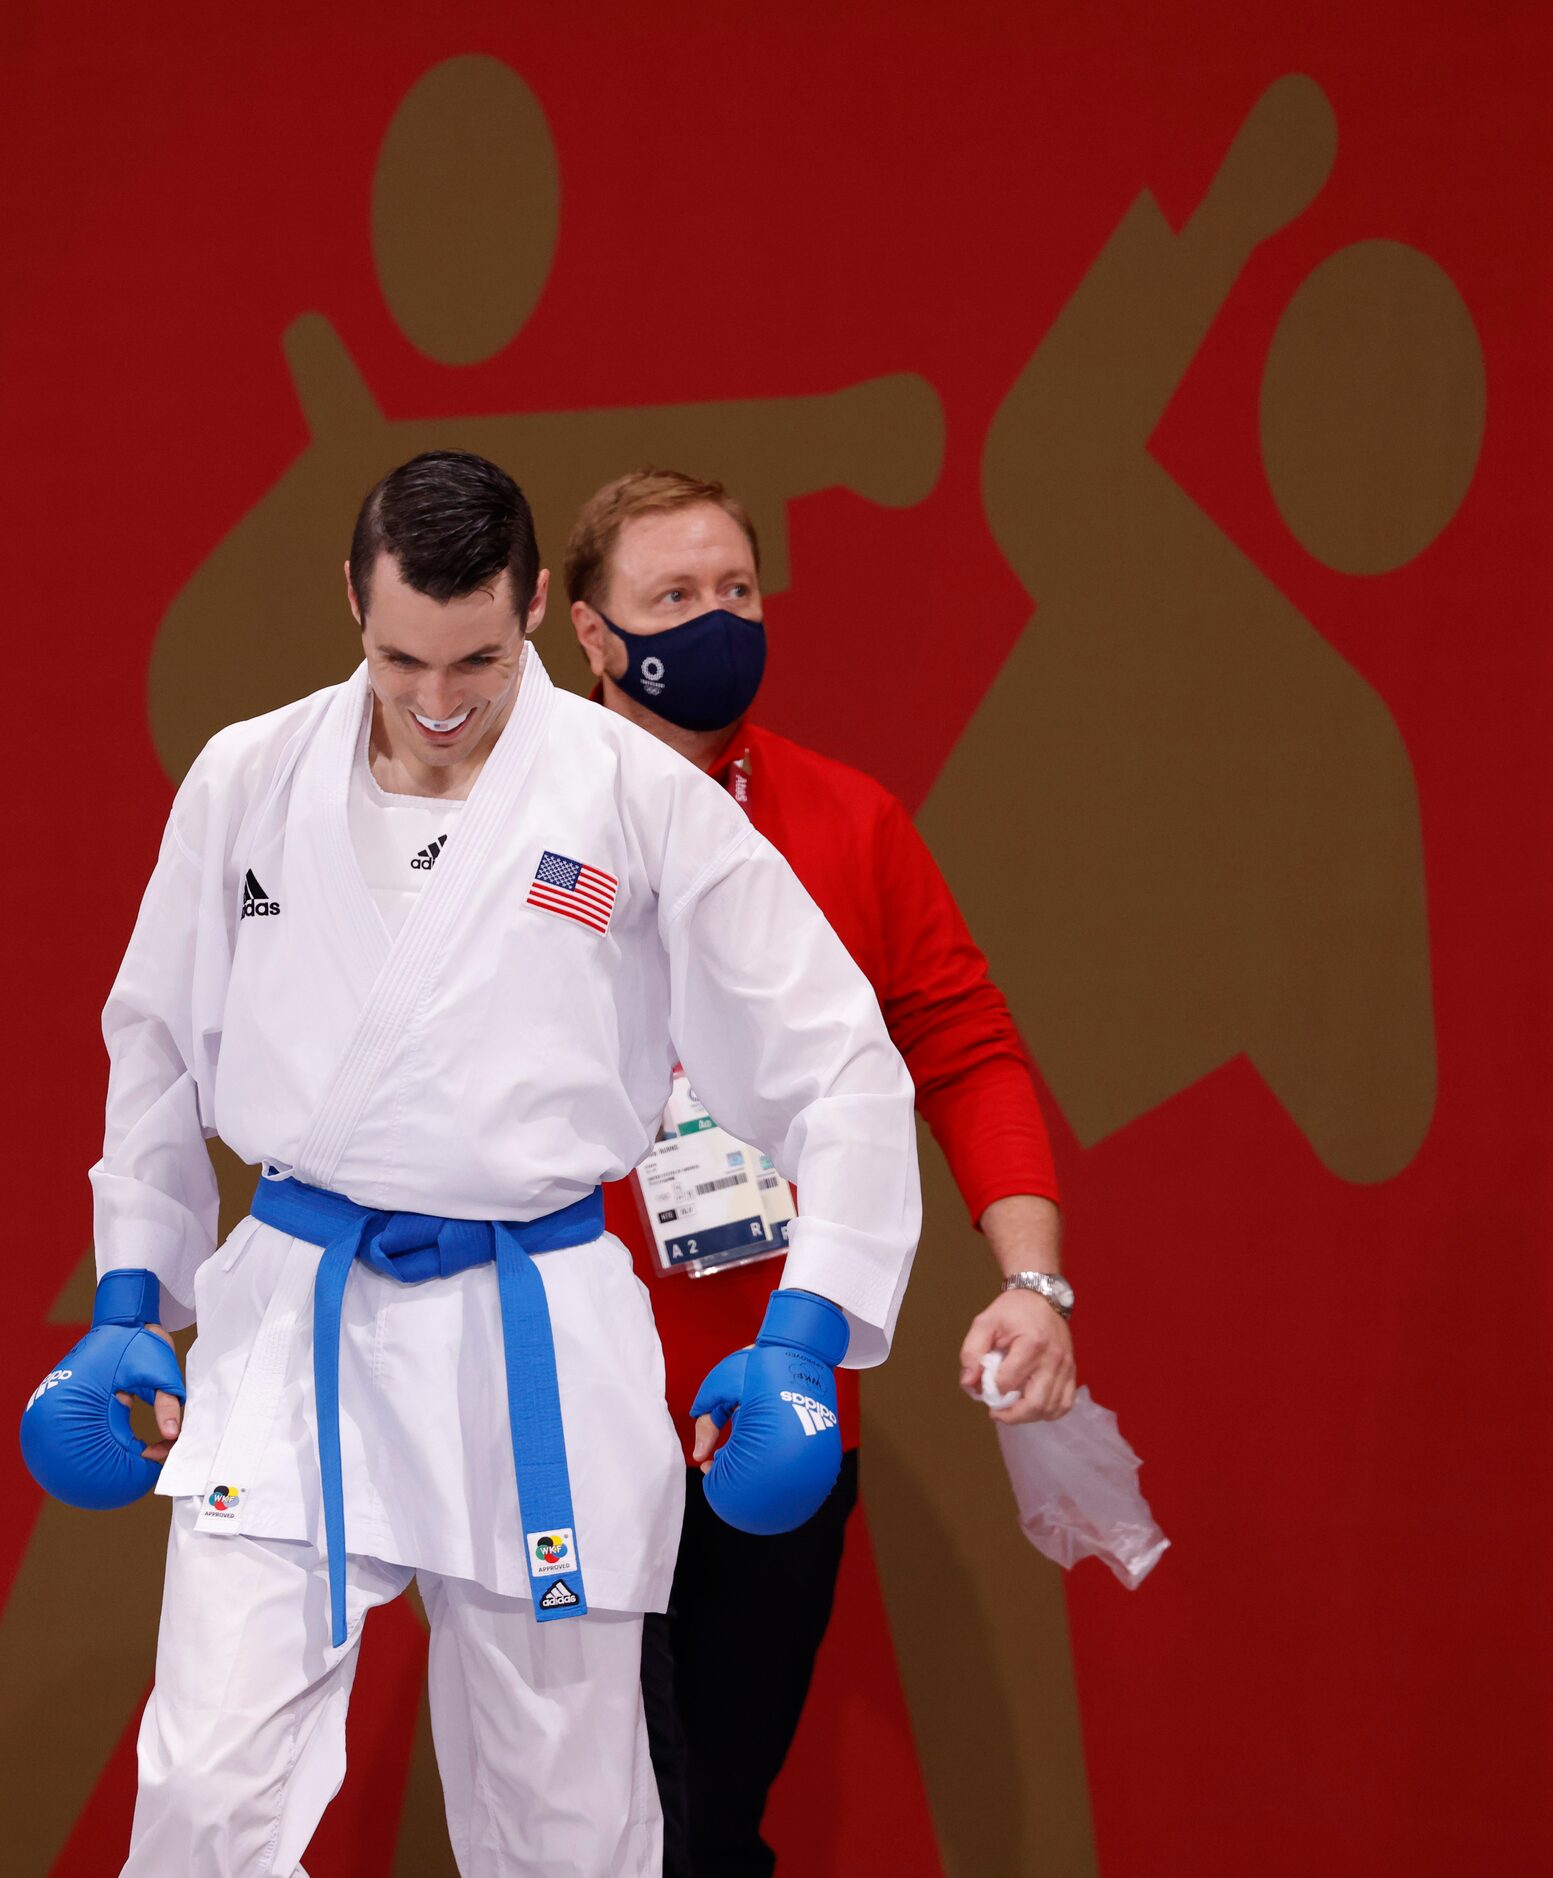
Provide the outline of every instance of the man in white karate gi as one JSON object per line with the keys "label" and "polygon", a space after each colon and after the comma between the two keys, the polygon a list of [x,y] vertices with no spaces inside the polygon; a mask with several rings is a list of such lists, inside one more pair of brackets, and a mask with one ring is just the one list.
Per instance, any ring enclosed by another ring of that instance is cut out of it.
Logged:
{"label": "man in white karate gi", "polygon": [[[291,1877],[344,1770],[345,1714],[365,1615],[418,1578],[431,1623],[430,1702],[454,1851],[462,1874],[657,1874],[662,1840],[639,1691],[641,1613],[665,1607],[679,1537],[684,1479],[651,1312],[626,1250],[603,1230],[597,1187],[630,1171],[653,1140],[678,1058],[724,1124],[767,1151],[805,1195],[783,1278],[754,1349],[717,1365],[699,1404],[734,1429],[718,1463],[726,1517],[759,1531],[807,1518],[839,1466],[832,1370],[886,1355],[919,1226],[911,1085],[863,977],[784,862],[719,786],[627,721],[554,689],[529,641],[547,597],[527,504],[506,474],[477,456],[431,452],[391,473],[365,500],[346,570],[366,663],[341,684],[215,736],[181,787],[104,1022],[111,1063],[104,1155],[93,1172],[99,1293],[94,1325],[23,1415],[23,1449],[40,1480],[84,1505],[122,1502],[165,1455],[156,1490],[174,1499],[155,1687],[141,1725],[132,1878]],[[219,1248],[207,1137],[216,1134],[264,1172],[251,1213]],[[142,1460],[119,1407],[125,1389],[153,1398],[162,1441]],[[163,1331],[197,1321],[182,1419]],[[82,1437],[81,1402],[108,1426]]]}

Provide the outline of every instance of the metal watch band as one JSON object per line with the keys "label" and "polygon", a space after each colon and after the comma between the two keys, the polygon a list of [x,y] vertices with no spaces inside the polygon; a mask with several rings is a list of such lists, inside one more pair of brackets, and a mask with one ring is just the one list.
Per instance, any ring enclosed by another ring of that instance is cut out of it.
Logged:
{"label": "metal watch band", "polygon": [[1001,1289],[1005,1292],[1018,1289],[1032,1291],[1042,1296],[1066,1320],[1071,1316],[1074,1303],[1074,1293],[1070,1282],[1059,1274],[1039,1272],[1020,1272],[1006,1276]]}

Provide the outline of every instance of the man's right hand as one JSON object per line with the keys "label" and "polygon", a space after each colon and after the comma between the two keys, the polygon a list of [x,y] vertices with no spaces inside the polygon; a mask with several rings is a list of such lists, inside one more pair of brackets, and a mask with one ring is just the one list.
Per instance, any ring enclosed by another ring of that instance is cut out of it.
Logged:
{"label": "man's right hand", "polygon": [[[181,1397],[159,1388],[153,1399],[153,1412],[156,1428],[163,1439],[147,1444],[142,1451],[142,1458],[159,1464],[165,1461],[180,1432],[183,1404]],[[162,1339],[172,1348],[171,1336],[160,1324],[147,1324],[144,1328]],[[129,1407],[134,1399],[125,1391],[116,1391],[116,1399]]]}
{"label": "man's right hand", "polygon": [[[154,1487],[159,1467],[179,1433],[184,1384],[170,1338],[158,1323],[144,1321],[159,1307],[159,1287],[150,1272],[111,1272],[100,1282],[93,1326],[38,1386],[24,1408],[19,1435],[24,1461],[42,1487],[66,1503],[88,1508],[110,1508],[129,1504]],[[161,1439],[142,1448],[129,1423],[128,1404],[135,1396],[152,1403]]]}

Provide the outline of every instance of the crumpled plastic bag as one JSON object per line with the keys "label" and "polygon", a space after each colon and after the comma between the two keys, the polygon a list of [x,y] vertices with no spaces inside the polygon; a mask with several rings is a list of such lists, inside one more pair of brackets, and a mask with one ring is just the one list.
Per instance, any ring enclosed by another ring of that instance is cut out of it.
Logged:
{"label": "crumpled plastic bag", "polygon": [[[1084,1556],[1099,1557],[1127,1589],[1137,1588],[1171,1544],[1154,1519],[1138,1485],[1139,1458],[1120,1433],[1116,1416],[1093,1401],[1086,1386],[1080,1388],[1069,1414],[1058,1421],[996,1426],[1002,1452],[1017,1503],[1021,1528],[1041,1554],[1067,1569]],[[996,1391],[996,1354],[984,1361],[982,1400],[995,1407],[1016,1399]]]}

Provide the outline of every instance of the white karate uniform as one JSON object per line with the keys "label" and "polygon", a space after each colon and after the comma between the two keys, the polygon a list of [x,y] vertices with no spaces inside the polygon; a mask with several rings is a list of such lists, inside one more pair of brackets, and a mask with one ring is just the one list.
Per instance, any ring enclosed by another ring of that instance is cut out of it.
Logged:
{"label": "white karate uniform", "polygon": [[465,806],[464,800],[407,796],[383,790],[372,775],[368,758],[369,724],[365,717],[349,789],[348,818],[353,850],[366,885],[392,939],[397,937],[432,873]]}
{"label": "white karate uniform", "polygon": [[[190,1591],[213,1615],[172,1623],[174,1577],[253,1579],[249,1557],[290,1558],[300,1585],[322,1540],[311,1352],[311,1289],[320,1249],[247,1218],[213,1254],[216,1192],[203,1141],[217,1131],[238,1154],[378,1209],[477,1219],[530,1219],[568,1205],[631,1169],[653,1140],[677,1058],[723,1125],[766,1150],[803,1197],[782,1282],[832,1298],[851,1322],[850,1366],[885,1356],[920,1224],[910,1083],[866,981],[783,861],[720,787],[621,718],[554,690],[531,646],[513,712],[395,935],[377,907],[351,838],[350,795],[371,698],[366,672],[211,740],[182,787],[103,1023],[112,1061],[104,1154],[93,1173],[99,1270],[146,1267],[162,1279],[164,1323],[198,1322],[184,1428],[157,1490],[191,1502],[174,1523],[157,1692],[146,1711],[137,1845],[185,1803],[152,1778],[177,1734],[170,1696],[215,1637],[222,1595]],[[423,1573],[522,1604],[529,1596],[515,1486],[494,1268],[405,1287],[356,1265],[346,1291],[339,1356],[346,1543],[354,1572]],[[623,1247],[609,1236],[537,1258],[552,1321],[578,1550],[591,1613],[664,1608],[679,1534],[683,1478],[649,1303]],[[626,1872],[618,1797],[598,1804],[594,1844],[533,1863],[474,1845],[449,1787],[450,1825],[470,1846],[465,1872]],[[342,1705],[349,1677],[326,1675],[327,1600],[308,1591],[306,1641],[283,1626],[247,1625],[250,1649],[273,1655],[279,1688],[308,1660],[309,1703]],[[217,1730],[228,1819],[268,1812],[276,1837],[297,1793],[265,1759],[260,1728],[241,1779],[230,1730]],[[530,899],[546,852],[580,862],[617,883],[605,932]],[[294,1864],[195,1864],[190,1871],[293,1870]],[[230,1489],[220,1521],[209,1503],[214,1485]],[[622,1698],[599,1681],[601,1713]]]}

